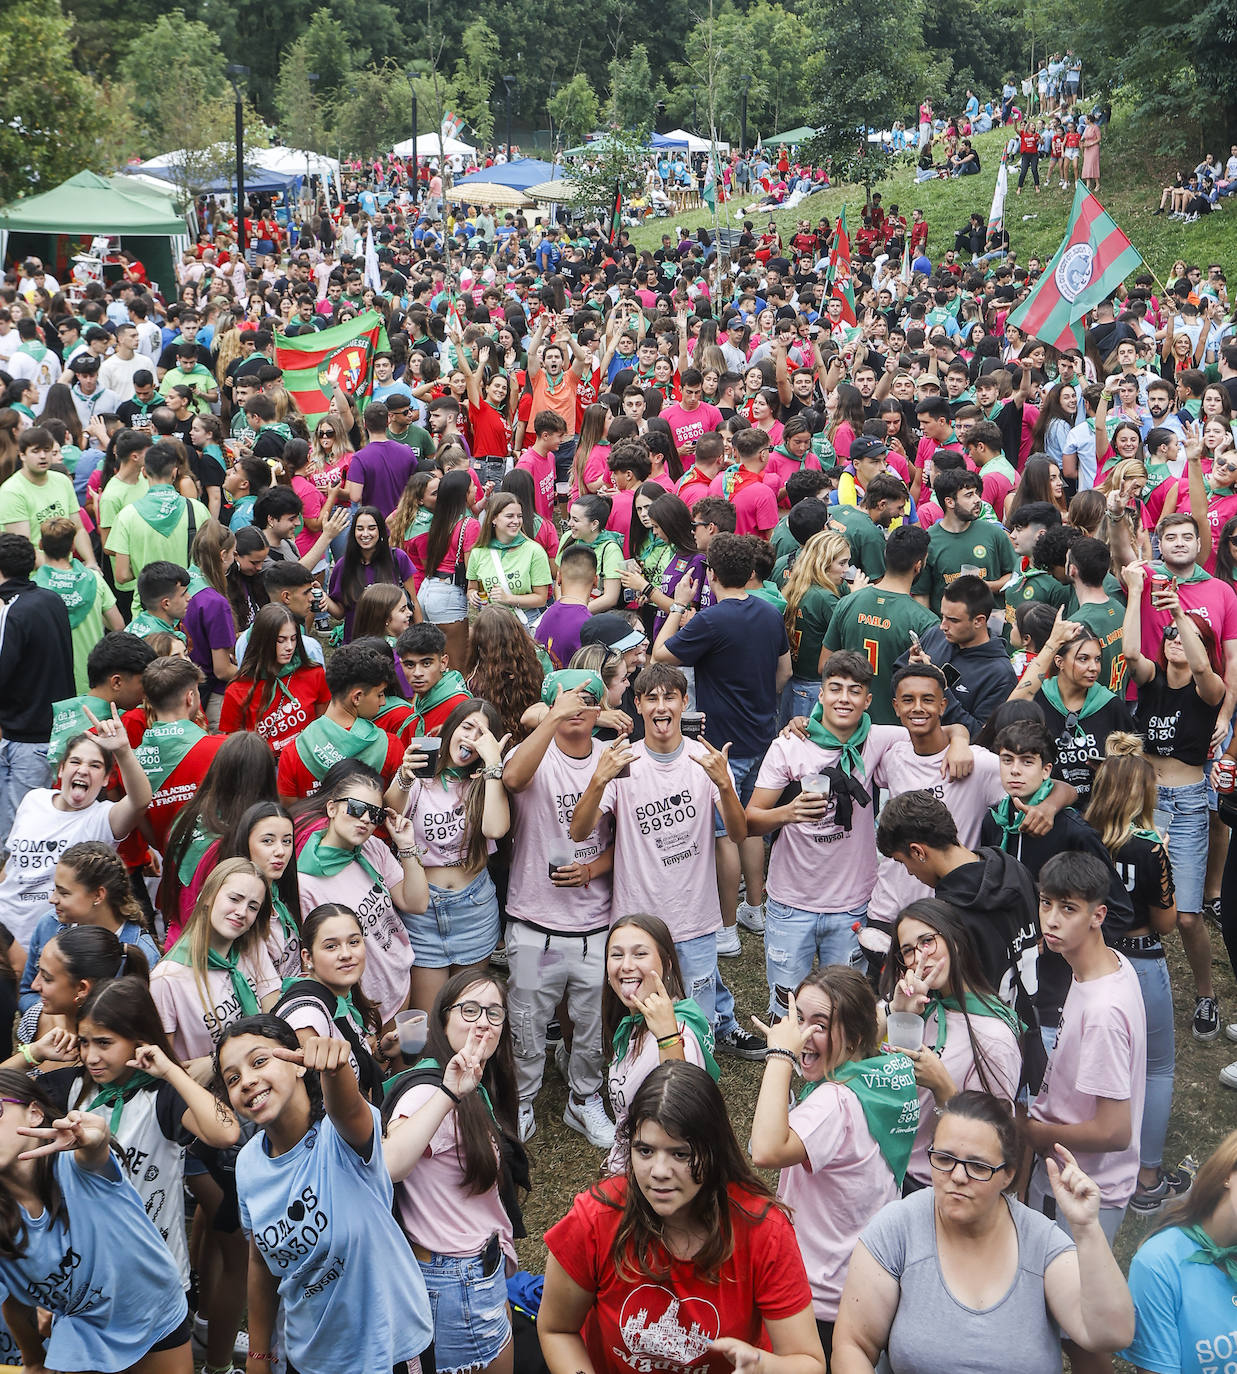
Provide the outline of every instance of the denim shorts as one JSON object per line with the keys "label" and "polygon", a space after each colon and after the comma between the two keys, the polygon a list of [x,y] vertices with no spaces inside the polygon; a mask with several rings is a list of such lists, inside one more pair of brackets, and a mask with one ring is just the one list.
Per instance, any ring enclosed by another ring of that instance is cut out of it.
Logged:
{"label": "denim shorts", "polygon": [[766,924],[764,939],[767,983],[770,991],[770,1013],[779,1016],[787,1016],[786,991],[793,991],[812,970],[817,959],[821,966],[850,964],[859,950],[858,929],[866,923],[866,905],[849,912],[820,913],[790,907],[767,895],[765,908]]}
{"label": "denim shorts", "polygon": [[426,621],[435,624],[455,623],[467,620],[468,612],[465,590],[456,586],[452,580],[445,578],[426,578],[418,592],[418,600]]}
{"label": "denim shorts", "polygon": [[481,1256],[458,1257],[433,1254],[429,1261],[418,1260],[428,1293],[434,1328],[434,1360],[437,1374],[455,1374],[488,1366],[512,1339],[511,1321],[508,1313],[505,1262],[501,1255],[495,1273],[486,1276]]}
{"label": "denim shorts", "polygon": [[1167,845],[1176,891],[1176,904],[1179,912],[1198,913],[1202,908],[1209,835],[1209,813],[1206,781],[1201,781],[1183,786],[1158,788],[1157,808],[1168,813],[1170,818]]}
{"label": "denim shorts", "polygon": [[430,884],[430,903],[424,914],[401,913],[418,966],[431,968],[460,967],[486,962],[497,945],[500,933],[500,918],[496,891],[488,870],[484,870],[470,883],[461,890],[446,889]]}
{"label": "denim shorts", "polygon": [[[766,752],[762,751],[759,755],[741,758],[729,757],[729,767],[740,802],[745,806],[751,798],[759,771]],[[715,830],[715,837],[720,838],[726,835],[726,829],[719,810],[715,806],[714,810]]]}

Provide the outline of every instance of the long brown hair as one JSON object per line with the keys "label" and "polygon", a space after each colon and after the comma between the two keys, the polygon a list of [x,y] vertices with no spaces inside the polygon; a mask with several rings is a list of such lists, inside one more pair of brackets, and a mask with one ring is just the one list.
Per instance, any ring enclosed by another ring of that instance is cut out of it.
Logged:
{"label": "long brown hair", "polygon": [[[609,944],[617,929],[630,926],[644,932],[656,946],[662,963],[661,979],[668,995],[676,1001],[686,997],[680,963],[671,934],[665,922],[655,916],[643,912],[614,918],[607,933],[603,958],[602,1013],[602,1041],[607,1060],[613,1058],[613,1041],[618,1025],[627,1014],[627,1009],[610,985],[607,971]],[[632,1035],[632,1044],[637,1050],[645,1028],[642,1023]]]}
{"label": "long brown hair", "polygon": [[532,639],[518,618],[502,606],[487,606],[482,608],[471,628],[466,666],[464,675],[473,694],[492,703],[501,715],[503,732],[511,734],[513,744],[525,738],[520,719],[526,710],[540,699],[544,674]]}
{"label": "long brown hair", "polygon": [[265,697],[259,709],[259,715],[264,714],[273,704],[279,691],[278,682],[279,669],[276,640],[285,624],[293,624],[297,637],[296,661],[303,667],[311,665],[299,623],[283,602],[271,602],[261,608],[255,616],[235,681],[251,683],[241,707],[242,713],[247,713],[260,687],[265,687]]}
{"label": "long brown hair", "polygon": [[[628,1149],[646,1120],[656,1123],[665,1133],[689,1146],[691,1177],[701,1187],[690,1205],[694,1220],[708,1238],[692,1260],[698,1277],[713,1283],[734,1252],[734,1211],[753,1221],[763,1220],[774,1208],[786,1212],[767,1185],[755,1174],[736,1140],[721,1093],[708,1073],[694,1064],[670,1060],[654,1069],[638,1088],[619,1134]],[[601,1183],[591,1191],[597,1201],[622,1211],[610,1255],[616,1271],[623,1280],[667,1279],[669,1268],[664,1227],[636,1182],[629,1152],[625,1196],[617,1197]],[[732,1198],[729,1186],[737,1185],[741,1192]]]}
{"label": "long brown hair", "polygon": [[[483,776],[484,762],[479,755],[466,776],[468,781],[463,794],[465,846],[460,863],[468,872],[484,868],[488,855],[488,843],[482,825],[485,802],[486,781]],[[502,720],[495,706],[480,698],[470,697],[452,710],[441,729],[441,745],[438,751],[434,777],[445,782],[447,770],[454,768],[450,760],[450,751],[454,733],[471,714],[482,713],[487,727],[497,740],[504,734]]]}

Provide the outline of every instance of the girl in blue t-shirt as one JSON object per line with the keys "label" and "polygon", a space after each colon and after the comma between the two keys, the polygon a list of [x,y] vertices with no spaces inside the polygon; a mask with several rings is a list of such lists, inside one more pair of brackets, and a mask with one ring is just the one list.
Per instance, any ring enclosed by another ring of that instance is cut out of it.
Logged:
{"label": "girl in blue t-shirt", "polygon": [[[27,1368],[64,1370],[137,1371],[141,1374],[193,1374],[187,1304],[175,1262],[112,1151],[107,1122],[90,1112],[72,1111],[62,1116],[40,1086],[19,1072],[0,1069],[0,1284],[11,1298],[5,1313]],[[45,1343],[39,1333],[35,1308],[48,1308],[53,1315],[50,1336]]]}
{"label": "girl in blue t-shirt", "polygon": [[236,1178],[242,1225],[250,1237],[248,1326],[252,1361],[272,1358],[277,1297],[284,1305],[287,1362],[300,1374],[386,1374],[425,1351],[433,1336],[426,1284],[391,1211],[394,1193],[381,1148],[378,1111],[361,1094],[344,1039],[312,1037],[302,1046],[291,1026],[271,1015],[241,1017],[224,1031],[215,1053],[215,1068],[237,1113],[260,1128],[237,1157]]}

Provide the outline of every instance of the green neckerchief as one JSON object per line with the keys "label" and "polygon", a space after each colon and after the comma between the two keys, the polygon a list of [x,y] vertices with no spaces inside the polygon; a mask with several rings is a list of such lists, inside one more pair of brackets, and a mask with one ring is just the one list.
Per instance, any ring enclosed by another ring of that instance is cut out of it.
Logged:
{"label": "green neckerchief", "polygon": [[834,1082],[849,1088],[857,1097],[873,1140],[893,1174],[898,1187],[902,1186],[919,1123],[919,1103],[913,1063],[904,1053],[893,1052],[864,1060],[848,1062],[823,1079],[805,1086],[799,1096],[800,1103],[822,1082]]}
{"label": "green neckerchief", "polygon": [[319,782],[333,765],[345,758],[357,758],[380,773],[386,760],[388,746],[386,734],[371,721],[357,717],[351,728],[346,729],[324,715],[311,722],[298,736],[296,741],[299,757]]}
{"label": "green neckerchief", "polygon": [[866,776],[862,755],[862,747],[870,734],[872,718],[865,712],[855,730],[844,743],[823,723],[823,706],[818,700],[809,717],[807,727],[808,737],[821,748],[829,749],[836,748],[841,750],[840,765],[844,773],[850,776]]}
{"label": "green neckerchief", "polygon": [[54,592],[63,600],[67,608],[71,629],[77,629],[93,609],[98,596],[98,583],[94,572],[74,557],[69,569],[54,568],[46,564],[36,570],[33,581],[38,585]]}
{"label": "green neckerchief", "polygon": [[[431,1069],[441,1074],[442,1066],[436,1059],[426,1057],[418,1061],[409,1072],[415,1073],[425,1069]],[[490,1115],[492,1120],[496,1121],[492,1100],[484,1084],[479,1081],[475,1090],[483,1101]],[[387,1080],[388,1083],[394,1080]]]}
{"label": "green neckerchief", "polygon": [[273,909],[286,937],[299,940],[300,935],[299,927],[279,893],[276,887],[272,885],[270,889]]}
{"label": "green neckerchief", "polygon": [[170,484],[160,483],[150,485],[146,493],[132,503],[141,518],[162,537],[170,536],[187,508],[186,499]]}
{"label": "green neckerchief", "polygon": [[952,997],[943,997],[933,994],[924,1013],[924,1019],[935,1009],[937,1017],[937,1033],[935,1051],[939,1056],[946,1042],[946,1011],[964,1012],[971,1016],[988,1017],[1000,1020],[1010,1028],[1017,1038],[1027,1029],[1015,1012],[995,997],[985,998],[971,992],[966,992],[962,1001]]}
{"label": "green neckerchief", "polygon": [[1080,737],[1087,733],[1081,727],[1081,721],[1100,710],[1114,698],[1114,693],[1096,683],[1092,684],[1088,690],[1082,706],[1074,713],[1063,705],[1058,678],[1053,677],[1045,680],[1041,689],[1046,699],[1053,708],[1068,719],[1071,715],[1075,717],[1074,733]]}
{"label": "green neckerchief", "polygon": [[53,720],[47,755],[49,764],[58,766],[68,740],[76,735],[93,730],[84,712],[88,707],[99,720],[111,719],[112,703],[86,694],[53,703]]}
{"label": "green neckerchief", "polygon": [[325,830],[312,832],[298,856],[298,870],[315,877],[331,877],[341,872],[354,862],[358,863],[374,883],[381,887],[385,887],[383,880],[365,855],[362,848],[344,849],[324,844]]}
{"label": "green neckerchief", "polygon": [[126,628],[126,632],[140,638],[157,633],[164,632],[174,635],[187,643],[187,636],[179,625],[166,621],[143,609],[137,614]]}
{"label": "green neckerchief", "polygon": [[[258,1015],[261,1010],[257,997],[252,987],[239,968],[239,953],[233,944],[227,955],[222,955],[212,948],[207,951],[207,970],[227,972],[242,1015]],[[193,965],[187,936],[183,936],[164,957],[172,962],[188,966]]]}
{"label": "green neckerchief", "polygon": [[148,727],[138,748],[135,752],[137,760],[150,781],[153,792],[158,792],[163,783],[175,770],[196,744],[206,737],[206,732],[189,719],[167,722],[157,722]]}
{"label": "green neckerchief", "polygon": [[1175,580],[1179,585],[1187,585],[1207,580],[1210,575],[1200,566],[1196,564],[1188,575],[1184,576],[1174,573],[1162,562],[1154,562],[1151,566],[1154,571]]}
{"label": "green neckerchief", "polygon": [[981,477],[986,473],[999,473],[1016,485],[1018,481],[1018,473],[1003,455],[998,455],[984,464],[979,473]]}
{"label": "green neckerchief", "polygon": [[[1002,831],[1000,849],[1007,850],[1011,837],[1020,832],[1024,814],[1014,808],[1014,799],[1010,796],[1006,796],[995,806],[990,809],[990,814]],[[1037,805],[1053,792],[1054,780],[1050,778],[1044,780],[1025,804],[1029,807]]]}
{"label": "green neckerchief", "polygon": [[117,1132],[125,1104],[142,1089],[160,1080],[143,1071],[137,1070],[123,1083],[107,1083],[98,1085],[97,1095],[87,1108],[92,1111],[99,1107],[110,1107],[109,1131],[113,1136]]}
{"label": "green neckerchief", "polygon": [[1186,1258],[1187,1263],[1216,1265],[1224,1272],[1232,1283],[1237,1284],[1237,1246],[1221,1247],[1210,1237],[1201,1225],[1195,1225],[1181,1228],[1186,1237],[1198,1244],[1200,1248]]}
{"label": "green neckerchief", "polygon": [[491,549],[499,551],[500,559],[508,551],[518,548],[524,543],[528,541],[528,536],[522,533],[518,533],[509,543],[504,543],[494,540],[487,546]]}
{"label": "green neckerchief", "polygon": [[573,537],[564,542],[564,547],[581,547],[596,550],[606,543],[615,543],[621,550],[623,541],[621,536],[618,532],[602,528],[591,542]]}
{"label": "green neckerchief", "polygon": [[[713,1056],[714,1036],[712,1027],[693,998],[685,998],[675,1002],[674,1006],[676,1021],[681,1022],[692,1031],[701,1047],[704,1058],[704,1067],[715,1082],[720,1081],[720,1069]],[[631,1037],[636,1029],[644,1026],[644,1016],[639,1013],[629,1013],[620,1021],[613,1038],[613,1062],[621,1061],[627,1050]]]}
{"label": "green neckerchief", "polygon": [[469,690],[461,673],[449,668],[425,694],[414,697],[412,704],[414,710],[422,719],[427,714],[452,696]]}
{"label": "green neckerchief", "polygon": [[188,886],[201,861],[211,846],[219,837],[206,831],[199,820],[194,827],[184,855],[178,869],[178,875],[182,886]]}
{"label": "green neckerchief", "polygon": [[190,577],[187,596],[190,600],[199,592],[211,586],[204,578],[199,567],[190,562],[188,569]]}

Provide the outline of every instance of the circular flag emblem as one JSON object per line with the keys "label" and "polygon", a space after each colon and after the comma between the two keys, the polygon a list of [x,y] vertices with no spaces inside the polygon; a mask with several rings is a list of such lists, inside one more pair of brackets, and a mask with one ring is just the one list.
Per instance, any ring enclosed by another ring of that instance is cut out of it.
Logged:
{"label": "circular flag emblem", "polygon": [[982,557],[986,554],[986,547],[983,545],[977,545],[973,547],[973,556]]}
{"label": "circular flag emblem", "polygon": [[339,385],[347,396],[353,397],[366,381],[375,345],[369,337],[361,336],[337,347],[319,366],[317,377],[319,386],[325,396],[330,396],[335,385]]}
{"label": "circular flag emblem", "polygon": [[1066,250],[1054,273],[1054,280],[1060,295],[1072,304],[1091,282],[1096,258],[1090,243],[1076,243]]}

